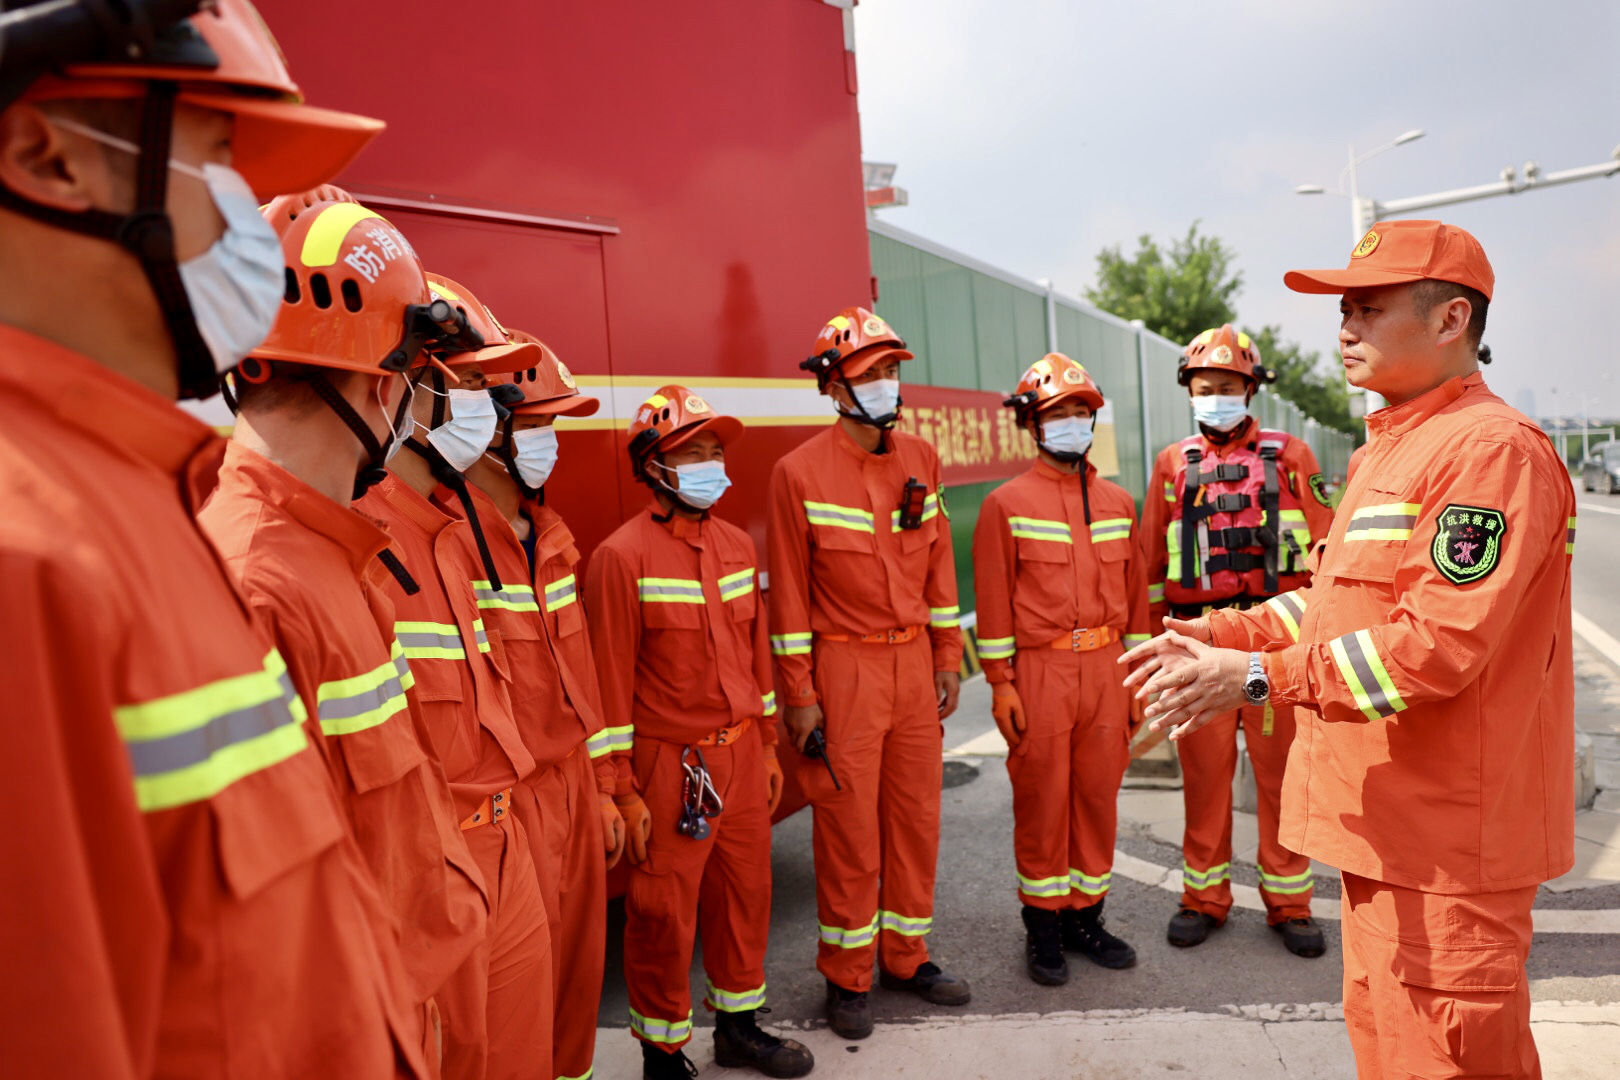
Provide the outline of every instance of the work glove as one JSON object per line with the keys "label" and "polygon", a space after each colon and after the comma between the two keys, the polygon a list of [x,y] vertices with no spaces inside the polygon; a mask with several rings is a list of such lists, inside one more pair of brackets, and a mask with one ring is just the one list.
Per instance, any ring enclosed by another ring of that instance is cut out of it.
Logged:
{"label": "work glove", "polygon": [[992,715],[997,726],[1010,748],[1018,745],[1022,740],[1026,725],[1024,706],[1013,683],[1009,681],[993,685]]}
{"label": "work glove", "polygon": [[650,814],[641,796],[632,790],[614,796],[613,800],[623,821],[628,859],[634,865],[639,865],[647,860],[647,845],[652,825]]}
{"label": "work glove", "polygon": [[621,815],[612,796],[604,795],[600,799],[600,814],[603,833],[603,841],[606,854],[606,866],[609,870],[617,863],[623,853],[626,836],[625,820]]}
{"label": "work glove", "polygon": [[768,814],[773,814],[778,806],[782,796],[784,777],[776,755],[775,746],[766,746],[765,751],[765,763],[768,797]]}

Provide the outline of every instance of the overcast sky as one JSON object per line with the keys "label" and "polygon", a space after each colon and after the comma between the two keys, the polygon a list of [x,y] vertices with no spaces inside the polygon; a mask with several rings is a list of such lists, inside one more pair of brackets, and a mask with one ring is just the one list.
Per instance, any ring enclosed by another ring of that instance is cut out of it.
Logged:
{"label": "overcast sky", "polygon": [[[1611,0],[1311,3],[1306,0],[1148,0],[1107,4],[1076,0],[862,0],[855,14],[865,158],[899,163],[896,182],[910,192],[911,206],[880,211],[885,220],[1030,278],[1052,278],[1061,292],[1075,295],[1093,281],[1097,251],[1118,244],[1131,251],[1143,232],[1167,240],[1196,220],[1236,249],[1246,285],[1237,303],[1241,323],[1281,323],[1285,336],[1336,358],[1336,299],[1292,294],[1280,282],[1287,268],[1344,266],[1353,243],[1347,199],[1293,194],[1300,182],[1334,187],[1351,143],[1364,152],[1416,127],[1428,136],[1373,158],[1359,169],[1362,193],[1390,200],[1494,181],[1503,165],[1537,161],[1545,172],[1606,161],[1620,142],[1620,5]],[[1620,415],[1620,176],[1427,211],[1469,229],[1481,240],[1498,276],[1486,339],[1496,355],[1487,380],[1511,405],[1576,415],[1583,390],[1594,414]]]}

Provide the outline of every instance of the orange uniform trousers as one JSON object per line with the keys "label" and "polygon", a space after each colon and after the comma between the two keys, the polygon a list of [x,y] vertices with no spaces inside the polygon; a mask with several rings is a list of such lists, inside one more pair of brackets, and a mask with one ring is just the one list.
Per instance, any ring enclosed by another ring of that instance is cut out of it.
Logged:
{"label": "orange uniform trousers", "polygon": [[756,1009],[765,1003],[765,961],[771,912],[771,828],[764,754],[756,726],[731,745],[699,747],[724,808],[709,820],[710,836],[698,841],[677,831],[684,803],[682,745],[638,735],[632,749],[634,775],[653,822],[645,862],[630,867],[626,897],[625,966],[632,1034],[671,1053],[692,1038],[689,968],[699,932],[708,987],[704,1004],[711,1010],[734,1012]]}
{"label": "orange uniform trousers", "polygon": [[827,749],[843,791],[837,791],[825,768],[813,761],[800,769],[799,779],[814,812],[813,841],[820,936],[817,968],[834,984],[849,990],[868,991],[873,980],[873,949],[884,972],[908,979],[928,957],[925,936],[931,930],[941,801],[943,727],[939,718],[934,680],[933,645],[926,634],[905,643],[895,645],[815,639],[814,681],[823,711]]}
{"label": "orange uniform trousers", "polygon": [[1538,1080],[1543,1075],[1530,1027],[1530,996],[1525,966],[1532,935],[1531,909],[1538,887],[1462,896],[1427,893],[1345,873],[1342,877],[1345,1018],[1360,1080],[1475,1078],[1482,1080]]}
{"label": "orange uniform trousers", "polygon": [[1016,687],[1025,708],[1026,726],[1023,739],[1008,753],[1007,768],[1013,791],[1014,837],[1019,897],[1024,904],[1050,910],[1081,909],[1100,903],[1108,891],[1115,847],[1118,791],[1129,760],[1129,696],[1121,683],[1116,662],[1124,647],[1118,641],[1101,649],[1080,653],[1047,649],[1020,649],[1015,663]]}
{"label": "orange uniform trousers", "polygon": [[1185,831],[1182,905],[1224,922],[1233,903],[1230,884],[1232,849],[1233,779],[1237,761],[1236,732],[1240,721],[1256,782],[1259,835],[1258,856],[1261,895],[1266,906],[1268,926],[1309,916],[1313,887],[1310,860],[1283,847],[1279,840],[1280,797],[1285,767],[1297,724],[1291,707],[1246,706],[1218,718],[1177,744],[1184,780]]}
{"label": "orange uniform trousers", "polygon": [[605,857],[599,811],[600,797],[591,760],[583,743],[558,765],[531,773],[514,791],[517,813],[527,833],[550,928],[553,974],[553,1075],[562,1079],[589,1076],[593,1065],[597,1017],[604,972],[607,899]]}
{"label": "orange uniform trousers", "polygon": [[463,834],[487,884],[489,904],[487,937],[436,996],[443,1026],[444,1048],[441,1074],[447,1080],[551,1080],[552,1008],[552,945],[529,840],[518,818],[509,812],[498,820],[466,830]]}

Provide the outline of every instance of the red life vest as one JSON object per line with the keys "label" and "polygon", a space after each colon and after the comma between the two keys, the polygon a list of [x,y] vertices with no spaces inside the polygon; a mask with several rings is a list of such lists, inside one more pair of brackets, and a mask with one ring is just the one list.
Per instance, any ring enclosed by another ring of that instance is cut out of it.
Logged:
{"label": "red life vest", "polygon": [[1171,605],[1204,605],[1237,597],[1264,597],[1286,592],[1309,583],[1304,568],[1312,537],[1304,513],[1278,460],[1291,436],[1287,433],[1263,429],[1211,468],[1203,466],[1203,439],[1192,435],[1179,443],[1184,465],[1176,477],[1167,535],[1169,553],[1164,596]]}

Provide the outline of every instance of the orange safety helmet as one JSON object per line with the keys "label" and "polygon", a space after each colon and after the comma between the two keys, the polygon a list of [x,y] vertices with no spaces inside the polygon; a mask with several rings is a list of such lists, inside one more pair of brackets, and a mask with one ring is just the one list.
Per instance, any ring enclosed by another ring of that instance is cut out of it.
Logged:
{"label": "orange safety helmet", "polygon": [[381,120],[310,106],[288,72],[283,54],[260,14],[248,0],[214,0],[211,7],[167,28],[158,28],[148,46],[138,40],[117,43],[128,51],[114,60],[83,61],[72,56],[29,83],[20,100],[31,102],[72,99],[142,98],[155,81],[177,85],[177,101],[226,113],[236,119],[232,142],[232,165],[257,193],[270,194],[308,190],[338,175],[385,126]]}
{"label": "orange safety helmet", "polygon": [[907,350],[905,343],[882,318],[861,307],[849,307],[837,314],[822,328],[813,346],[814,354],[800,364],[801,369],[813,373],[823,394],[834,376],[846,379],[859,376],[880,361],[891,358],[901,361],[913,359],[915,355]]}
{"label": "orange safety helmet", "polygon": [[541,349],[533,343],[515,343],[509,340],[504,329],[488,308],[466,287],[443,275],[428,273],[427,278],[432,296],[445,300],[463,314],[469,325],[482,335],[483,345],[473,350],[447,351],[440,354],[443,361],[452,367],[477,364],[486,375],[504,374],[536,367],[544,357]]}
{"label": "orange safety helmet", "polygon": [[1263,366],[1257,345],[1248,334],[1237,330],[1229,323],[1218,328],[1204,331],[1192,340],[1183,351],[1178,363],[1177,382],[1188,387],[1193,371],[1210,370],[1235,372],[1250,381],[1251,386],[1276,381],[1276,373]]}
{"label": "orange safety helmet", "polygon": [[1030,367],[1021,378],[1013,395],[1003,400],[1004,407],[1013,408],[1019,426],[1029,426],[1038,412],[1061,399],[1073,396],[1086,404],[1094,413],[1105,405],[1105,398],[1100,388],[1083,366],[1066,355],[1054,352],[1046,355]]}
{"label": "orange safety helmet", "polygon": [[506,334],[511,342],[538,346],[543,358],[535,367],[510,373],[508,380],[522,392],[522,400],[508,406],[514,415],[564,415],[572,417],[583,417],[595,414],[602,404],[597,398],[581,393],[570,371],[548,346],[532,335],[523,331],[509,329]]}
{"label": "orange safety helmet", "polygon": [[416,364],[427,348],[467,348],[478,340],[446,301],[435,304],[414,249],[398,230],[378,213],[353,201],[319,201],[289,217],[283,200],[276,200],[262,212],[282,221],[281,240],[287,268],[282,307],[270,335],[238,368],[238,376],[256,383],[270,376],[269,362],[278,361],[382,375],[404,371]]}
{"label": "orange safety helmet", "polygon": [[661,388],[638,407],[628,428],[629,440],[628,449],[635,477],[645,479],[645,463],[652,454],[674,450],[700,432],[711,431],[718,437],[722,446],[728,445],[742,436],[745,427],[738,419],[717,414],[705,400],[683,386],[671,384]]}
{"label": "orange safety helmet", "polygon": [[302,213],[322,203],[331,202],[358,203],[357,199],[345,189],[332,184],[323,184],[306,191],[298,193],[279,195],[260,208],[262,214],[279,236],[284,234],[292,222]]}

